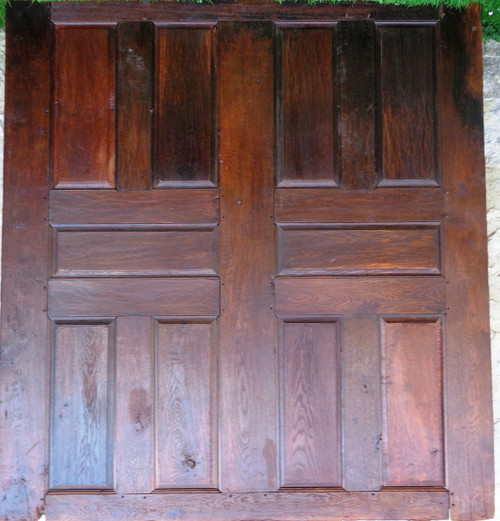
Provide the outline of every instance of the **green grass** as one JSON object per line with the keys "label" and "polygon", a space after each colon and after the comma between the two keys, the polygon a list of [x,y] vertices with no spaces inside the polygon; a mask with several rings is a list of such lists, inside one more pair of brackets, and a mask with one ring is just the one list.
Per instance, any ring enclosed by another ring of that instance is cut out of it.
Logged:
{"label": "green grass", "polygon": [[[500,42],[500,0],[480,0],[481,6],[481,11],[483,30],[483,37],[486,39],[494,39]],[[373,0],[378,3],[385,4],[395,4],[411,6],[422,5],[438,5],[442,3],[449,6],[460,8],[469,4],[473,0]],[[4,27],[5,21],[5,0],[0,0],[0,28]],[[328,1],[337,2],[343,0],[318,0],[321,1]],[[37,0],[40,1],[49,1],[47,0]]]}

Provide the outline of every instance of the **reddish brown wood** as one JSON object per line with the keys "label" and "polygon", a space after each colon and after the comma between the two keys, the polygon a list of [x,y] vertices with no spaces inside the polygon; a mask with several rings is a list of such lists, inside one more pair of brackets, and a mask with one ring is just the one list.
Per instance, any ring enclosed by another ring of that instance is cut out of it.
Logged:
{"label": "reddish brown wood", "polygon": [[206,27],[178,28],[158,28],[158,35],[156,53],[156,66],[158,79],[156,109],[157,118],[156,122],[155,181],[157,186],[212,186],[215,180],[214,165],[214,95],[212,75],[212,37],[214,30]]}
{"label": "reddish brown wood", "polygon": [[153,102],[153,79],[154,25],[150,22],[127,22],[118,24],[117,81],[117,186],[123,190],[141,190],[150,188],[152,174],[152,124]]}
{"label": "reddish brown wood", "polygon": [[442,118],[442,151],[444,188],[446,192],[445,209],[448,216],[443,225],[444,239],[444,268],[447,281],[447,298],[448,304],[446,324],[447,344],[444,355],[447,363],[445,391],[446,417],[447,485],[451,493],[451,518],[458,521],[492,518],[494,509],[492,415],[488,322],[487,273],[484,168],[482,130],[482,67],[479,7],[475,4],[466,10],[462,17],[456,12],[447,10],[445,19],[442,24],[440,103]]}
{"label": "reddish brown wood", "polygon": [[5,104],[5,163],[4,198],[11,203],[4,206],[3,222],[2,287],[2,326],[0,360],[0,516],[2,520],[38,520],[43,508],[43,498],[48,486],[48,404],[45,399],[48,393],[47,376],[49,353],[47,325],[45,284],[47,279],[48,231],[45,218],[47,211],[47,183],[49,155],[50,85],[50,30],[48,6],[18,1],[9,8],[7,15],[7,41]]}
{"label": "reddish brown wood", "polygon": [[273,78],[272,25],[268,23],[228,23],[219,23],[219,98],[226,101],[220,108],[221,158],[220,180],[221,192],[221,214],[219,256],[221,284],[220,352],[221,370],[221,414],[220,421],[221,443],[221,487],[223,491],[272,491],[278,489],[277,444],[277,397],[275,341],[275,325],[271,279],[274,269],[272,201],[273,177]]}
{"label": "reddish brown wood", "polygon": [[54,44],[53,139],[53,184],[55,188],[113,188],[115,184],[115,79],[114,62],[115,58],[114,29],[105,27],[59,27],[55,32]]}

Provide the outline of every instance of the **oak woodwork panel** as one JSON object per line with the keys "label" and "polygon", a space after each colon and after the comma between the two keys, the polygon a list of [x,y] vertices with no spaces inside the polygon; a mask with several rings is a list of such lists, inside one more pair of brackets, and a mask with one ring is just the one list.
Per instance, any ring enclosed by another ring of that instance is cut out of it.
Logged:
{"label": "oak woodwork panel", "polygon": [[412,188],[386,188],[370,191],[357,190],[307,189],[278,189],[275,193],[275,218],[277,222],[320,222],[341,223],[364,222],[405,222],[432,221],[439,222],[443,217],[443,195],[440,189],[423,187],[416,190]]}
{"label": "oak woodwork panel", "polygon": [[436,314],[445,312],[445,283],[442,277],[352,277],[326,278],[302,278],[280,277],[275,280],[276,302],[276,312],[280,315],[323,314]]}
{"label": "oak woodwork panel", "polygon": [[214,329],[211,323],[158,323],[156,331],[156,456],[156,472],[155,489],[217,488],[217,447],[216,431],[215,386],[214,375],[217,374],[215,363],[212,338]]}
{"label": "oak woodwork panel", "polygon": [[48,313],[50,317],[97,317],[101,316],[110,317],[128,315],[149,315],[153,316],[184,315],[218,316],[219,312],[219,291],[217,278],[182,278],[139,278],[55,279],[49,281],[48,292]]}
{"label": "oak woodwork panel", "polygon": [[292,227],[279,227],[280,236],[279,269],[281,274],[376,273],[429,273],[439,273],[439,256],[440,250],[439,227],[398,227],[329,227],[317,225],[313,227]]}
{"label": "oak woodwork panel", "polygon": [[200,231],[56,231],[54,273],[59,276],[157,275],[214,275],[214,230],[209,229]]}
{"label": "oak woodwork panel", "polygon": [[284,322],[281,326],[281,348],[280,353],[282,420],[283,466],[282,487],[333,487],[341,485],[340,388],[339,366],[340,354],[339,328],[337,322]]}
{"label": "oak woodwork panel", "polygon": [[53,184],[55,188],[113,188],[115,184],[115,56],[114,29],[106,27],[56,27],[54,41],[53,145],[52,149],[53,165]]}
{"label": "oak woodwork panel", "polygon": [[147,224],[195,224],[214,223],[218,221],[219,209],[219,196],[216,190],[178,190],[143,192],[91,191],[52,191],[50,195],[50,222],[54,225]]}
{"label": "oak woodwork panel", "polygon": [[126,22],[118,24],[117,78],[117,186],[123,190],[141,190],[150,188],[152,176],[152,128],[154,68],[153,60],[154,48],[154,24],[150,22]]}
{"label": "oak woodwork panel", "polygon": [[113,411],[112,394],[113,385],[112,364],[113,343],[109,325],[103,324],[55,324],[52,379],[52,389],[53,396],[51,420],[50,488],[112,488],[112,446],[113,426],[112,415]]}
{"label": "oak woodwork panel", "polygon": [[441,320],[437,318],[413,320],[384,318],[382,324],[382,385],[384,404],[383,410],[384,420],[383,445],[384,449],[384,486],[444,486],[443,419],[443,382]]}
{"label": "oak woodwork panel", "polygon": [[214,94],[212,74],[212,28],[169,28],[158,28],[156,55],[157,81],[157,111],[155,142],[156,157],[155,178],[157,187],[198,185],[212,186],[215,180],[214,163],[214,129],[215,117]]}
{"label": "oak woodwork panel", "polygon": [[278,97],[281,108],[280,120],[281,145],[280,186],[319,186],[330,185],[335,186],[338,175],[336,164],[336,137],[333,88],[333,40],[334,30],[330,28],[284,28],[280,30],[281,42],[281,92]]}
{"label": "oak woodwork panel", "polygon": [[380,57],[380,94],[382,157],[382,184],[399,184],[415,181],[433,184],[439,180],[437,175],[436,144],[434,42],[435,26],[397,27],[392,26],[384,27],[379,25]]}

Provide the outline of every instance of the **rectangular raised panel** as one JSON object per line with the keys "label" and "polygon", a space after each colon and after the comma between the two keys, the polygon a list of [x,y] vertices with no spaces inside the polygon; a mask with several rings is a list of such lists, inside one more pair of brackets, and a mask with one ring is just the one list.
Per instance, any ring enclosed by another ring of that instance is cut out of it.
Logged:
{"label": "rectangular raised panel", "polygon": [[51,425],[50,488],[64,488],[112,488],[112,472],[113,406],[112,402],[113,376],[113,348],[110,344],[110,326],[106,324],[83,324],[55,324],[52,369],[52,404]]}
{"label": "rectangular raised panel", "polygon": [[439,273],[439,228],[432,226],[378,227],[329,227],[318,225],[314,227],[284,227],[279,227],[279,269],[281,274],[309,274],[350,273],[354,274],[373,273],[408,273]]}
{"label": "rectangular raised panel", "polygon": [[280,31],[281,39],[281,113],[279,119],[281,133],[279,137],[281,165],[279,169],[280,186],[297,186],[336,185],[336,136],[333,91],[333,28],[285,28]]}
{"label": "rectangular raised panel", "polygon": [[155,489],[217,488],[216,423],[217,417],[214,406],[215,392],[216,361],[213,350],[213,323],[158,323],[156,331],[156,458],[156,472]]}
{"label": "rectangular raised panel", "polygon": [[214,229],[199,231],[58,231],[56,235],[55,256],[55,274],[59,276],[156,275],[214,275]]}
{"label": "rectangular raised panel", "polygon": [[150,224],[193,224],[214,223],[218,221],[219,209],[219,196],[217,190],[179,190],[136,192],[98,191],[52,191],[50,195],[50,221],[52,225]]}
{"label": "rectangular raised panel", "polygon": [[440,221],[443,217],[443,195],[440,189],[434,188],[405,188],[386,188],[372,191],[315,189],[278,189],[275,193],[275,221],[280,222],[328,222],[332,223],[377,222]]}
{"label": "rectangular raised panel", "polygon": [[214,185],[215,103],[212,73],[212,48],[213,28],[178,28],[166,27],[158,29],[157,44],[157,110],[155,140],[155,152],[156,158],[155,179],[157,187],[168,186],[209,186]]}
{"label": "rectangular raised panel", "polygon": [[280,277],[275,280],[276,312],[280,315],[323,314],[386,314],[445,313],[445,283],[442,277],[350,277],[328,278],[302,278]]}
{"label": "rectangular raised panel", "polygon": [[69,279],[54,279],[49,281],[48,292],[48,312],[50,317],[81,317],[139,315],[163,316],[174,315],[192,315],[215,316],[219,314],[219,282],[217,278],[179,278],[165,279],[148,278],[138,279],[129,278]]}
{"label": "rectangular raised panel", "polygon": [[115,55],[114,29],[107,27],[56,27],[55,32],[54,50],[53,133],[53,185],[57,188],[113,188],[115,184]]}
{"label": "rectangular raised panel", "polygon": [[283,322],[281,330],[280,365],[281,379],[282,426],[282,487],[328,487],[341,485],[340,400],[340,347],[338,326],[337,322]]}
{"label": "rectangular raised panel", "polygon": [[382,169],[382,184],[402,184],[410,182],[433,184],[439,180],[437,175],[436,144],[437,137],[435,107],[434,26],[378,27],[380,47],[380,102]]}
{"label": "rectangular raised panel", "polygon": [[441,319],[437,318],[421,319],[391,319],[387,318],[382,320],[382,377],[384,429],[383,436],[384,466],[384,486],[439,486],[444,484],[443,419],[443,381]]}

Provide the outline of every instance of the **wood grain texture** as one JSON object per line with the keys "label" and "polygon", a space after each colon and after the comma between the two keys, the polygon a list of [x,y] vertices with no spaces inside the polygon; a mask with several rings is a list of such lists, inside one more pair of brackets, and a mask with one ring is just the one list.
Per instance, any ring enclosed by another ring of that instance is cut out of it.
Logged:
{"label": "wood grain texture", "polygon": [[52,145],[53,171],[53,184],[55,188],[113,188],[115,184],[115,59],[114,29],[105,27],[60,27],[55,30],[54,46],[53,141]]}
{"label": "wood grain texture", "polygon": [[116,318],[116,381],[115,462],[115,490],[119,493],[148,493],[153,491],[153,427],[154,423],[153,354],[153,322],[149,316],[131,316]]}
{"label": "wood grain texture", "polygon": [[157,97],[155,147],[155,182],[157,186],[213,186],[215,181],[214,162],[215,113],[212,68],[212,43],[214,31],[210,28],[169,28],[158,28],[156,55],[157,81]]}
{"label": "wood grain texture", "polygon": [[274,317],[271,278],[274,271],[274,235],[272,209],[273,171],[273,80],[272,23],[253,23],[225,22],[218,25],[219,41],[219,97],[226,102],[220,107],[221,213],[219,258],[221,287],[220,348],[221,374],[226,375],[221,384],[221,445],[224,449],[221,454],[221,486],[223,491],[251,491],[274,490],[278,487],[277,458],[277,385],[275,381],[277,366],[275,347],[276,321]]}
{"label": "wood grain texture", "polygon": [[426,521],[430,519],[445,519],[448,514],[449,500],[447,491],[425,491],[398,490],[377,492],[347,492],[343,491],[319,492],[270,493],[190,494],[188,502],[182,494],[108,496],[52,495],[47,497],[46,516],[54,521],[67,521],[67,512],[71,511],[73,521],[92,521],[97,518],[102,521],[134,521],[138,516],[153,521],[162,521],[166,518],[176,518],[188,521],[205,521],[210,518],[219,521],[242,521],[250,519],[257,521],[301,521],[311,518],[311,511],[319,519],[327,521],[355,520],[400,519],[407,517],[417,521]]}
{"label": "wood grain texture", "polygon": [[282,487],[339,487],[342,482],[341,472],[340,397],[340,349],[339,328],[337,322],[283,322],[281,326],[281,340],[280,355],[282,418]]}
{"label": "wood grain texture", "polygon": [[404,184],[405,182],[418,181],[430,184],[438,182],[436,153],[435,74],[434,26],[426,27],[379,27],[380,55],[380,94],[382,158],[382,184]]}
{"label": "wood grain texture", "polygon": [[[453,520],[491,519],[494,509],[494,483],[492,415],[487,272],[482,107],[482,64],[479,8],[474,4],[461,15],[453,10],[446,10],[446,16],[442,23],[440,104],[442,123],[442,148],[444,188],[446,192],[445,208],[448,216],[443,226],[445,250],[443,261],[447,283],[447,347],[445,353],[447,368],[445,389],[447,448],[447,486],[452,494],[451,515]],[[473,251],[474,255],[463,254]]]}
{"label": "wood grain texture", "polygon": [[344,316],[342,320],[342,397],[343,419],[343,487],[347,490],[380,490],[382,483],[382,432],[380,362],[380,335],[379,318],[375,316]]}
{"label": "wood grain texture", "polygon": [[139,278],[53,279],[48,282],[48,313],[50,317],[105,317],[139,315],[161,316],[168,315],[198,315],[217,316],[219,312],[219,286],[217,278]]}
{"label": "wood grain texture", "polygon": [[214,229],[200,231],[87,231],[57,231],[55,244],[54,275],[63,276],[156,275],[170,276],[179,275],[215,275],[214,268],[215,261],[214,248]]}
{"label": "wood grain texture", "polygon": [[51,423],[50,488],[55,489],[67,488],[72,489],[112,488],[112,440],[113,436],[112,409],[113,370],[112,365],[113,340],[110,336],[110,325],[86,324],[57,324],[54,333],[52,406]]}
{"label": "wood grain texture", "polygon": [[0,360],[0,485],[0,520],[5,521],[13,520],[36,521],[43,511],[43,497],[48,486],[47,464],[48,460],[48,403],[44,403],[48,392],[49,348],[47,344],[46,294],[44,287],[47,276],[48,227],[43,218],[47,211],[47,180],[49,161],[50,79],[50,30],[48,6],[18,1],[7,7],[7,45],[5,99],[5,161],[4,196],[11,204],[5,204],[3,217],[2,290],[2,326]]}
{"label": "wood grain texture", "polygon": [[331,222],[335,223],[370,222],[396,222],[440,221],[443,217],[443,195],[441,190],[432,188],[421,188],[417,190],[404,188],[386,188],[372,191],[354,190],[309,189],[305,188],[300,190],[283,188],[276,190],[275,199],[275,218],[277,222]]}
{"label": "wood grain texture", "polygon": [[52,225],[133,224],[195,224],[214,223],[218,221],[219,209],[219,196],[217,190],[161,190],[149,192],[89,191],[52,191],[50,195],[50,221]]}
{"label": "wood grain texture", "polygon": [[281,315],[324,314],[328,315],[345,314],[422,314],[443,313],[445,309],[445,283],[442,277],[374,277],[302,278],[280,277],[275,280],[276,305],[276,314]]}
{"label": "wood grain texture", "polygon": [[328,227],[319,225],[308,227],[279,227],[279,270],[281,274],[328,274],[332,273],[355,274],[378,273],[391,274],[416,274],[420,273],[439,274],[440,254],[439,228],[435,227],[418,227],[409,225],[404,227],[343,227]]}
{"label": "wood grain texture", "polygon": [[118,24],[117,80],[117,186],[123,190],[138,190],[147,189],[151,186],[152,172],[152,138],[154,65],[153,61],[154,45],[154,24],[150,22],[127,22]]}
{"label": "wood grain texture", "polygon": [[215,386],[216,382],[214,378],[217,373],[213,347],[214,324],[206,323],[158,323],[156,333],[156,424],[155,489],[189,489],[217,488],[217,455]]}
{"label": "wood grain texture", "polygon": [[281,149],[278,156],[279,162],[279,186],[335,186],[338,175],[336,164],[336,131],[334,131],[333,68],[333,28],[285,28],[280,31],[281,41],[281,91],[278,95],[281,109],[278,141]]}
{"label": "wood grain texture", "polygon": [[374,64],[375,54],[375,34],[373,22],[369,21],[340,21],[337,32],[337,52],[339,83],[340,89],[341,183],[343,188],[352,189],[369,189],[374,187],[376,182],[375,167],[375,72]]}

